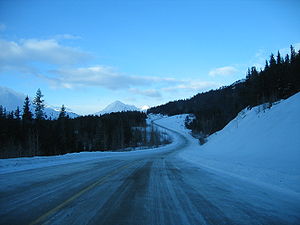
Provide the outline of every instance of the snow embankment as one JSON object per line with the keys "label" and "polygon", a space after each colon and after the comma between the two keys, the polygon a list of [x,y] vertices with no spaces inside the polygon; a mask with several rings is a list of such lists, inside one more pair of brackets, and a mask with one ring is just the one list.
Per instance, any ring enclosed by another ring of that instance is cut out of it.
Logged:
{"label": "snow embankment", "polygon": [[188,135],[189,131],[184,128],[184,122],[185,116],[176,116],[158,121],[160,124],[174,129],[188,137],[191,143],[188,148],[179,153],[179,157],[185,160],[215,171],[238,177],[256,183],[274,188],[284,189],[288,191],[300,193],[300,92],[286,100],[280,102],[270,108],[264,110],[262,105],[248,110],[244,110],[222,130],[210,136],[206,144],[200,146],[195,139]]}

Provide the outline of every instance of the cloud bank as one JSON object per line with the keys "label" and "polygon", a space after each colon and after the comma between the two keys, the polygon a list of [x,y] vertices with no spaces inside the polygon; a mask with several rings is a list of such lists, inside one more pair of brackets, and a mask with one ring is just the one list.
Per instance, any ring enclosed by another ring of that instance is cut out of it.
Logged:
{"label": "cloud bank", "polygon": [[114,68],[100,65],[91,67],[71,68],[67,68],[54,70],[50,71],[57,76],[55,78],[51,77],[47,77],[48,80],[51,81],[54,87],[74,88],[78,87],[95,86],[103,87],[111,90],[119,89],[128,89],[137,86],[147,86],[159,83],[159,84],[166,85],[175,84],[179,82],[176,79],[168,78],[137,76],[130,76],[119,73]]}
{"label": "cloud bank", "polygon": [[62,65],[73,65],[89,59],[91,55],[82,51],[78,49],[61,45],[57,40],[53,39],[40,40],[36,39],[28,39],[17,42],[0,39],[0,70],[4,70],[11,69],[24,72],[24,70],[31,71],[36,71],[36,68],[31,64],[36,63],[42,63],[61,66]]}
{"label": "cloud bank", "polygon": [[192,80],[169,78],[165,78],[154,76],[130,76],[120,73],[116,70],[114,68],[101,65],[92,67],[70,68],[59,69],[51,71],[51,73],[56,74],[56,77],[45,77],[51,84],[55,88],[67,88],[71,89],[83,87],[99,87],[112,90],[125,90],[138,95],[151,98],[159,98],[163,97],[163,93],[167,93],[171,94],[183,92],[198,92],[218,87],[220,84],[213,82],[208,82],[196,80]]}
{"label": "cloud bank", "polygon": [[152,98],[161,98],[162,96],[161,92],[155,89],[144,89],[146,90],[135,88],[130,88],[129,90],[133,93]]}
{"label": "cloud bank", "polygon": [[[216,83],[193,80],[177,79],[168,77],[148,76],[137,76],[127,75],[117,71],[115,68],[103,65],[88,66],[82,67],[82,62],[88,62],[92,55],[77,48],[65,46],[59,40],[70,40],[79,39],[80,37],[67,34],[61,35],[57,35],[50,39],[23,39],[19,41],[8,41],[0,38],[0,72],[10,71],[10,70],[34,75],[45,80],[54,88],[64,88],[73,89],[77,88],[98,87],[116,91],[120,90],[144,97],[160,99],[166,94],[171,95],[175,93],[190,92],[196,92],[205,90],[216,87]],[[213,72],[214,75],[219,74],[227,74],[231,70],[225,67],[217,69]]]}
{"label": "cloud bank", "polygon": [[227,66],[223,67],[217,68],[211,70],[210,72],[209,70],[209,75],[214,77],[215,76],[220,76],[218,75],[225,76],[232,75],[238,72],[238,71],[235,67],[231,66]]}

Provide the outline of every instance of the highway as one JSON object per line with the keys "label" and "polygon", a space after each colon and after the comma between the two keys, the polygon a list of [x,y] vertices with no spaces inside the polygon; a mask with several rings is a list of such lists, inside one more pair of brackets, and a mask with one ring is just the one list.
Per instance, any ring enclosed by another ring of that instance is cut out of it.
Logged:
{"label": "highway", "polygon": [[177,156],[177,151],[182,151],[190,145],[189,141],[183,136],[175,132],[178,141],[168,149],[138,154],[129,154],[123,157],[115,156],[83,162],[79,162],[9,173],[0,175],[1,186],[0,191],[0,224],[10,225],[19,224],[104,224],[121,225],[128,224],[132,225],[153,224],[244,224],[300,224],[300,208],[298,202],[279,193],[241,180],[228,177],[195,166],[184,161]]}

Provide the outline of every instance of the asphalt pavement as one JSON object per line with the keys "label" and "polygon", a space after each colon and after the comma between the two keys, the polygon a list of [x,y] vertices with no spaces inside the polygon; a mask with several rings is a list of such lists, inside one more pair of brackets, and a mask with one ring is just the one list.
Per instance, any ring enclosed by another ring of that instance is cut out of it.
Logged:
{"label": "asphalt pavement", "polygon": [[300,224],[300,210],[299,203],[280,193],[237,179],[218,174],[185,162],[175,154],[179,151],[183,151],[189,145],[188,141],[181,135],[177,137],[182,139],[179,145],[167,151],[157,151],[152,154],[144,154],[125,157],[114,157],[67,164],[4,174],[0,175],[0,179],[2,183],[0,190],[0,223],[9,225],[18,224],[87,224],[138,225],[149,224],[153,225],[174,224],[279,224]]}

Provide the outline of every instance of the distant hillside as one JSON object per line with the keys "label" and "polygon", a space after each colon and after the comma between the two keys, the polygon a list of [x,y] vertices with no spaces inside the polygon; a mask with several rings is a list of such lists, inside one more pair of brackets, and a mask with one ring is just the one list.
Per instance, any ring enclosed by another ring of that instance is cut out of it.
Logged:
{"label": "distant hillside", "polygon": [[140,111],[136,106],[132,105],[128,105],[123,103],[124,102],[119,101],[115,101],[107,106],[102,110],[96,113],[95,114],[95,115],[99,115],[108,114],[113,112],[117,112],[134,111]]}
{"label": "distant hillside", "polygon": [[247,107],[253,107],[265,103],[271,103],[281,99],[285,99],[294,94],[300,91],[300,50],[297,54],[291,45],[291,53],[282,58],[279,51],[276,58],[271,54],[270,60],[266,62],[265,68],[261,71],[257,71],[255,67],[249,69],[245,80],[236,82],[229,86],[222,87],[216,90],[212,90],[207,92],[198,94],[191,98],[186,100],[180,100],[167,103],[167,104],[151,108],[146,112],[149,113],[172,115],[190,113],[194,114],[195,118],[188,126],[194,133],[205,136],[213,133],[221,129],[239,113],[243,109]]}

